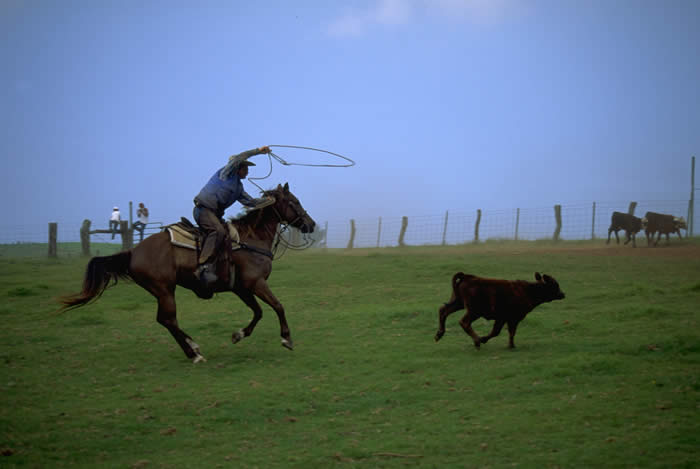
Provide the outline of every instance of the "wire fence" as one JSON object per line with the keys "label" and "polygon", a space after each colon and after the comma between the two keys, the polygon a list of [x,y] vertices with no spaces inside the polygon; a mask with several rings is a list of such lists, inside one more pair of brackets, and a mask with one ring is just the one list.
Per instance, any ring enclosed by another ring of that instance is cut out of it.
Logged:
{"label": "wire fence", "polygon": [[[447,211],[441,214],[417,216],[408,216],[403,241],[405,245],[420,245],[461,244],[474,242],[477,236],[476,229],[478,219],[478,240],[483,241],[491,239],[518,240],[552,239],[557,226],[555,216],[554,206],[535,208],[520,208],[500,210],[483,210],[479,219],[477,209],[470,211]],[[566,240],[584,240],[607,237],[612,211],[628,212],[629,202],[593,202],[561,205],[561,231],[558,238]],[[354,219],[355,233],[352,246],[357,248],[388,247],[398,246],[404,216]],[[350,219],[334,219],[319,223],[321,232],[314,234],[315,246],[334,248],[347,248],[352,234]],[[48,239],[48,223],[38,223],[0,226],[0,244],[29,243],[46,243]],[[640,218],[648,211],[670,214],[688,219],[689,201],[638,201],[634,214]],[[58,220],[57,242],[79,242],[82,222]],[[110,234],[92,234],[91,241],[95,243],[122,243],[119,234],[113,240]],[[159,230],[154,228],[146,231],[146,236]],[[134,244],[139,243],[138,234],[135,234]]]}
{"label": "wire fence", "polygon": [[[476,208],[472,212],[460,211],[447,211],[441,215],[409,216],[403,240],[405,245],[420,245],[461,244],[474,242],[477,238],[476,228],[478,219],[478,241],[492,239],[525,240],[552,239],[557,226],[554,207],[548,207],[481,211],[480,219]],[[583,240],[607,237],[612,213],[616,211],[627,213],[630,202],[593,202],[561,206],[561,231],[558,238],[566,240]],[[359,248],[398,246],[404,217],[381,217],[354,220],[355,230],[352,246]],[[322,227],[326,230],[324,239],[320,243],[330,248],[347,248],[352,234],[351,220],[336,219],[327,221]],[[688,218],[688,201],[638,201],[634,214],[640,218],[648,211],[671,214]]]}

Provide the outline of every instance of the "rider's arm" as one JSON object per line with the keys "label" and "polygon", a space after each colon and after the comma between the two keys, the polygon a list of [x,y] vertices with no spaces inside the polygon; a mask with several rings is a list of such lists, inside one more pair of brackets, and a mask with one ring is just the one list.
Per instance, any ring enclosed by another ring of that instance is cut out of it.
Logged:
{"label": "rider's arm", "polygon": [[220,173],[220,179],[223,180],[227,179],[233,172],[235,172],[240,164],[251,157],[263,153],[269,153],[270,151],[269,147],[264,146],[258,148],[252,149],[230,157],[228,162],[223,168]]}
{"label": "rider's arm", "polygon": [[253,207],[257,205],[258,199],[256,199],[251,196],[246,192],[243,190],[241,193],[241,195],[238,200],[241,204],[248,207]]}

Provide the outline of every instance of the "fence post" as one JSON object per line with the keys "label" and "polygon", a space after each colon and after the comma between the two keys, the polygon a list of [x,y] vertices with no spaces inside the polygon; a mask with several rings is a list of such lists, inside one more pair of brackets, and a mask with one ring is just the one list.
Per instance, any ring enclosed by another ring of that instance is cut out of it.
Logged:
{"label": "fence post", "polygon": [[133,234],[129,227],[129,222],[126,220],[121,220],[120,223],[120,232],[122,239],[122,249],[125,250],[131,249],[133,245]]}
{"label": "fence post", "polygon": [[450,212],[446,211],[445,215],[443,231],[442,242],[443,247],[446,243],[446,235],[448,223],[448,217],[449,213]]}
{"label": "fence post", "polygon": [[637,205],[637,202],[635,201],[631,201],[628,208],[628,214],[633,216]]}
{"label": "fence post", "polygon": [[474,243],[478,243],[479,239],[479,227],[481,219],[482,212],[481,209],[477,209],[477,217],[475,225],[475,228]]}
{"label": "fence post", "polygon": [[325,221],[324,227],[324,231],[323,246],[326,250],[328,247],[328,221]]}
{"label": "fence post", "polygon": [[49,240],[48,253],[48,257],[54,258],[57,257],[57,223],[51,221],[48,226],[49,228]]}
{"label": "fence post", "polygon": [[517,208],[516,211],[516,215],[515,234],[515,239],[517,242],[518,238],[519,224],[520,212],[520,208]]}
{"label": "fence post", "polygon": [[554,207],[556,226],[553,236],[553,240],[555,241],[559,241],[560,239],[560,234],[562,226],[561,209],[561,205],[558,204],[554,206]]}
{"label": "fence post", "polygon": [[595,238],[595,224],[596,206],[596,202],[593,202],[592,209],[592,224],[591,239],[594,240]]}
{"label": "fence post", "polygon": [[90,230],[91,222],[89,219],[85,219],[81,227],[80,231],[81,247],[81,251],[82,255],[86,256],[90,256]]}
{"label": "fence post", "polygon": [[350,223],[351,229],[350,238],[347,247],[347,249],[353,249],[354,245],[355,232],[356,232],[355,224],[355,220],[351,218]]}
{"label": "fence post", "polygon": [[408,223],[408,217],[403,215],[402,220],[402,224],[398,241],[399,246],[405,246],[404,242],[404,238]]}
{"label": "fence post", "polygon": [[378,222],[378,227],[377,242],[376,247],[379,248],[380,246],[381,231],[382,223],[382,219],[383,218],[379,217]]}

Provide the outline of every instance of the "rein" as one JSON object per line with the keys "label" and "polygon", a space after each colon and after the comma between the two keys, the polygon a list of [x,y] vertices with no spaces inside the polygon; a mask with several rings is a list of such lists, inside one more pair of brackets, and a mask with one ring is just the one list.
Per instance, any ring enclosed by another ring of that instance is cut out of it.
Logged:
{"label": "rein", "polygon": [[[281,258],[288,248],[295,250],[301,250],[309,248],[313,244],[313,240],[309,241],[304,232],[304,243],[296,246],[284,238],[283,235],[289,228],[308,214],[304,209],[301,213],[292,206],[296,216],[291,222],[286,222],[275,206],[271,205],[270,207],[277,219],[275,230],[271,230],[268,226],[264,226],[264,230],[267,236],[271,237],[274,243],[271,251],[241,242],[239,244],[241,248],[253,252],[263,255],[273,260]],[[277,255],[281,243],[284,249],[278,257]],[[259,218],[254,224],[254,226],[261,222],[263,218]],[[248,224],[248,230],[253,228]]]}

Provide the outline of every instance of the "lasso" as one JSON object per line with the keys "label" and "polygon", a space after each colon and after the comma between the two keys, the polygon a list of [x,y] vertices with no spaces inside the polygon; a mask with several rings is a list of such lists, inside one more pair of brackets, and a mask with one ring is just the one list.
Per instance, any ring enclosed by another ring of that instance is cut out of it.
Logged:
{"label": "lasso", "polygon": [[[248,178],[249,182],[255,185],[262,192],[264,192],[263,188],[253,181],[267,179],[272,173],[272,160],[273,158],[281,164],[287,166],[328,167],[350,167],[355,165],[355,161],[345,156],[332,152],[326,150],[309,147],[288,145],[268,145],[268,147],[291,148],[321,152],[346,161],[348,163],[340,164],[316,164],[288,162],[280,156],[271,151],[268,155],[269,163],[269,173],[263,177],[253,178]],[[277,235],[277,239],[274,244],[273,251],[275,258],[281,257],[288,248],[295,250],[300,250],[307,249],[313,244],[314,240],[309,238],[306,233],[303,233],[303,242],[297,245],[292,244],[290,240],[284,238],[283,235],[288,229],[288,225],[278,227]],[[283,248],[281,254],[277,257],[277,251],[281,244]]]}

